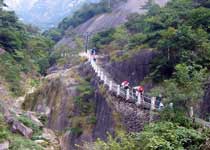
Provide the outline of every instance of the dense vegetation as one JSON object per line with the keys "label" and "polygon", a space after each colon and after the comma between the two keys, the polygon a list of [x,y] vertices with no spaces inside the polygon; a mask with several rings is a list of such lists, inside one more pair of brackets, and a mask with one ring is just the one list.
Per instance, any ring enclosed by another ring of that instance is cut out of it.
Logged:
{"label": "dense vegetation", "polygon": [[[210,24],[210,18],[209,1],[176,0],[168,2],[167,7],[161,8],[150,0],[145,7],[148,9],[148,13],[144,15],[134,14],[130,16],[128,21],[124,26],[99,33],[92,38],[92,44],[101,49],[122,50],[127,50],[126,56],[132,55],[134,50],[141,49],[141,47],[153,49],[158,54],[155,60],[153,60],[151,67],[151,72],[150,76],[152,80],[161,84],[156,90],[155,92],[164,93],[164,95],[167,99],[177,101],[184,103],[184,106],[191,104],[195,101],[200,99],[203,95],[203,83],[210,66],[210,30],[209,28]],[[112,57],[116,60],[122,61],[123,59]]]}
{"label": "dense vegetation", "polygon": [[42,150],[43,148],[34,142],[21,136],[17,134],[12,133],[9,128],[9,126],[5,123],[3,115],[0,112],[0,143],[4,142],[6,140],[10,141],[10,145],[9,149],[13,150],[28,149],[38,150]]}
{"label": "dense vegetation", "polygon": [[5,6],[2,0],[1,0],[0,7],[0,46],[1,50],[0,59],[0,78],[8,83],[9,88],[13,94],[18,95],[22,94],[22,89],[21,85],[24,81],[22,80],[24,75],[36,76],[40,73],[45,75],[46,68],[49,67],[49,55],[50,49],[54,43],[52,41],[42,36],[36,28],[29,25],[25,25],[20,22],[14,12],[5,10],[1,7]]}
{"label": "dense vegetation", "polygon": [[139,133],[135,133],[128,135],[120,133],[116,138],[112,138],[110,135],[108,142],[104,142],[99,140],[95,143],[95,150],[130,150],[128,149],[137,150],[160,150],[158,149],[165,150],[175,150],[179,149],[182,150],[186,149],[191,150],[198,150],[205,147],[202,144],[207,136],[193,129],[188,129],[188,128],[177,125],[171,122],[161,122],[159,123],[151,124],[146,127],[145,128],[143,132]]}
{"label": "dense vegetation", "polygon": [[168,3],[167,7],[161,8],[156,5],[150,5],[148,14],[144,16],[131,17],[129,21],[126,26],[129,31],[136,34],[131,38],[131,42],[132,48],[142,44],[146,44],[150,47],[157,49],[159,53],[159,57],[155,60],[152,67],[154,72],[153,77],[159,81],[166,78],[170,78],[175,70],[175,65],[183,63],[197,70],[199,70],[204,67],[209,68],[210,62],[209,58],[210,54],[210,32],[209,28],[210,22],[210,13],[209,8],[208,1],[197,2],[190,0],[175,0]]}
{"label": "dense vegetation", "polygon": [[[161,8],[150,0],[145,7],[148,9],[148,13],[144,15],[134,14],[130,16],[128,22],[123,26],[96,34],[92,39],[92,45],[98,47],[102,53],[108,48],[111,52],[112,61],[122,61],[132,55],[139,51],[142,47],[151,49],[158,54],[155,60],[153,60],[151,67],[151,72],[149,76],[157,86],[153,89],[152,89],[150,94],[156,96],[160,93],[162,93],[164,97],[164,103],[173,102],[174,106],[173,112],[163,112],[161,116],[162,119],[158,122],[147,126],[142,133],[126,134],[120,134],[114,138],[110,136],[107,142],[100,141],[100,140],[95,143],[95,149],[124,149],[159,150],[188,149],[192,150],[209,149],[208,145],[209,141],[205,141],[208,139],[209,133],[205,131],[198,130],[199,126],[187,118],[189,110],[189,106],[197,106],[204,95],[204,81],[206,81],[209,73],[210,65],[210,1],[208,0],[201,1],[183,0],[171,0],[165,7]],[[114,56],[113,50],[123,50],[125,55],[126,56],[120,58]]]}
{"label": "dense vegetation", "polygon": [[[175,70],[175,65],[183,63],[196,69],[205,68],[203,67],[209,68],[210,62],[209,57],[210,49],[209,44],[210,46],[210,32],[209,28],[210,20],[209,1],[203,1],[181,0],[175,0],[168,3],[166,7],[162,8],[155,4],[151,1],[147,4],[148,12],[146,15],[142,15],[134,14],[129,17],[129,20],[124,27],[113,29],[97,34],[92,40],[95,45],[99,47],[105,45],[112,43],[115,41],[120,39],[119,37],[123,38],[124,42],[122,43],[128,44],[124,48],[124,44],[120,44],[122,49],[126,49],[130,50],[135,49],[143,45],[146,47],[157,49],[159,56],[153,63],[152,69],[154,73],[153,78],[157,81],[162,81],[163,79],[170,78]],[[127,34],[133,36],[124,36]],[[115,38],[117,33],[118,38]]]}

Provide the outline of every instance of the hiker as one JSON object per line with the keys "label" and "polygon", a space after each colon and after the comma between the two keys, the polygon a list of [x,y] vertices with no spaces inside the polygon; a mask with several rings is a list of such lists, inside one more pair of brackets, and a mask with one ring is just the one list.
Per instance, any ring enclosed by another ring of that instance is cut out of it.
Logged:
{"label": "hiker", "polygon": [[129,88],[129,82],[126,80],[121,83],[121,87],[126,90]]}
{"label": "hiker", "polygon": [[140,86],[133,87],[133,91],[136,92],[136,95],[137,97],[140,92],[141,96],[143,96],[144,90],[143,86],[140,85]]}
{"label": "hiker", "polygon": [[159,108],[160,111],[164,106],[162,102],[162,94],[159,94],[156,98],[158,108]]}
{"label": "hiker", "polygon": [[96,58],[94,54],[93,57],[93,61],[96,62]]}
{"label": "hiker", "polygon": [[91,48],[91,55],[96,55],[96,50],[95,46],[92,50]]}
{"label": "hiker", "polygon": [[94,49],[91,49],[91,55],[94,55]]}

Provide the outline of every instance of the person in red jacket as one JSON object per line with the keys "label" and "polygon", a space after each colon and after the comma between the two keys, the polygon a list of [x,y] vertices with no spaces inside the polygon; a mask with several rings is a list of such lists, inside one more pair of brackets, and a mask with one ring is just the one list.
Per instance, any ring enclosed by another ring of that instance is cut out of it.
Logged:
{"label": "person in red jacket", "polygon": [[128,89],[129,87],[129,82],[126,80],[121,83],[121,87],[124,89]]}
{"label": "person in red jacket", "polygon": [[142,96],[144,92],[144,90],[143,86],[140,85],[140,86],[133,87],[133,90],[136,91],[136,95],[137,97],[139,92]]}

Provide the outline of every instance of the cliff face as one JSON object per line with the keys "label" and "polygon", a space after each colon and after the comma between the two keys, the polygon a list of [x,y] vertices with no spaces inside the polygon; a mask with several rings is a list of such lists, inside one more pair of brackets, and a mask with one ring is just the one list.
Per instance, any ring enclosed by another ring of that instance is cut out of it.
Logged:
{"label": "cliff face", "polygon": [[[135,54],[130,58],[126,59],[122,61],[116,62],[112,62],[108,64],[104,62],[105,66],[116,82],[120,83],[125,80],[127,80],[130,82],[131,86],[136,86],[142,82],[145,78],[145,77],[149,75],[150,71],[150,65],[153,58],[157,55],[154,51],[148,50],[141,50],[141,51]],[[150,84],[145,84],[145,89],[149,89],[153,86],[151,82]]]}
{"label": "cliff face", "polygon": [[200,110],[201,114],[201,118],[202,116],[204,118],[209,117],[210,111],[210,86],[209,82],[206,86],[205,93],[202,104],[201,105],[201,110],[200,108],[201,112]]}
{"label": "cliff face", "polygon": [[[122,130],[130,132],[141,131],[145,123],[147,123],[151,120],[150,115],[150,111],[142,108],[138,108],[134,103],[126,102],[122,99],[117,97],[108,91],[106,87],[103,86],[95,75],[89,63],[85,63],[79,66],[62,72],[49,75],[44,82],[43,86],[33,93],[27,96],[23,105],[24,109],[31,110],[41,113],[47,114],[47,126],[52,129],[60,132],[62,135],[60,139],[61,146],[63,150],[67,150],[76,149],[75,145],[82,145],[84,141],[89,142],[95,141],[98,138],[106,141],[107,133],[114,135],[116,131]],[[78,101],[81,95],[78,91],[78,89],[85,89],[88,87],[83,87],[83,80],[87,80],[93,89],[91,93],[87,94],[88,91],[83,92],[84,97]]]}
{"label": "cliff face", "polygon": [[[120,25],[124,24],[127,20],[128,16],[133,13],[137,13],[142,14],[146,12],[146,10],[142,8],[148,1],[149,0],[127,0],[127,2],[122,2],[117,5],[114,7],[112,12],[110,13],[106,13],[96,16],[92,18],[86,22],[73,29],[69,28],[66,32],[67,33],[74,33],[74,36],[85,35],[83,34],[88,32],[91,33],[96,33],[106,29],[113,28]],[[56,47],[59,47],[63,45],[75,48],[75,43],[73,38],[71,34],[71,36],[66,35],[57,43]],[[164,6],[167,2],[169,0],[155,0],[155,2],[161,6]]]}
{"label": "cliff face", "polygon": [[[113,118],[113,111],[106,100],[106,98],[99,92],[97,79],[92,78],[92,80],[88,82],[92,85],[93,93],[86,90],[90,86],[83,86],[85,78],[95,77],[89,64],[85,64],[77,68],[78,67],[57,73],[52,74],[46,77],[43,86],[33,93],[27,96],[23,105],[23,109],[35,111],[39,113],[44,113],[47,117],[47,122],[46,126],[61,133],[65,133],[61,138],[61,142],[63,149],[69,150],[70,149],[76,149],[75,144],[80,145],[85,141],[91,142],[99,138],[105,141],[108,133],[114,134],[115,128],[115,121]],[[83,93],[79,92],[78,89],[85,90]]]}
{"label": "cliff face", "polygon": [[65,130],[70,124],[70,120],[67,118],[72,115],[74,110],[73,111],[74,106],[73,101],[73,97],[76,96],[76,84],[78,84],[75,80],[71,80],[67,81],[64,77],[58,74],[58,76],[54,78],[50,78],[45,81],[42,87],[33,93],[26,96],[26,99],[23,105],[23,108],[26,109],[38,112],[39,113],[43,113],[47,115],[48,119],[47,126],[52,129],[56,130],[61,131]]}

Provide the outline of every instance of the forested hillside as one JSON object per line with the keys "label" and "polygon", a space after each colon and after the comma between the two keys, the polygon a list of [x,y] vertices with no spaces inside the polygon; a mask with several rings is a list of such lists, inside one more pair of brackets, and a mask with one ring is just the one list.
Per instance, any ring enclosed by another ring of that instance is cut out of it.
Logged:
{"label": "forested hillside", "polygon": [[9,88],[13,95],[19,95],[23,94],[23,90],[25,85],[28,78],[33,78],[31,82],[34,83],[36,78],[40,74],[44,74],[48,66],[49,68],[49,56],[51,46],[52,48],[53,42],[46,38],[41,35],[38,29],[30,25],[25,25],[19,21],[17,17],[14,12],[10,11],[6,11],[1,8],[5,5],[2,0],[1,0],[0,7],[0,66],[0,79],[5,82],[1,83]]}
{"label": "forested hillside", "polygon": [[209,1],[200,1],[202,2],[187,0],[175,0],[168,3],[166,7],[162,8],[152,3],[152,1],[148,2],[145,7],[149,9],[148,13],[145,15],[141,15],[135,14],[130,16],[129,20],[125,25],[118,28],[105,31],[95,35],[92,39],[92,44],[97,46],[102,52],[108,49],[112,50],[112,52],[118,50],[124,50],[125,52],[124,56],[118,57],[113,52],[111,56],[112,61],[122,61],[129,58],[141,49],[146,48],[151,49],[159,55],[152,61],[149,78],[160,85],[151,91],[156,92],[163,93],[167,100],[173,100],[178,102],[178,104],[183,103],[181,106],[193,105],[196,100],[202,99],[203,95],[203,81],[207,79],[205,78],[209,71],[210,59],[210,35],[209,27],[210,21]]}
{"label": "forested hillside", "polygon": [[[171,0],[165,7],[161,8],[150,0],[145,7],[149,10],[147,14],[143,15],[134,14],[130,16],[128,21],[125,25],[96,34],[92,39],[92,45],[97,47],[101,53],[109,54],[112,62],[119,63],[130,59],[143,49],[148,49],[153,51],[157,55],[150,65],[150,73],[145,79],[144,83],[152,81],[155,86],[150,90],[150,95],[155,95],[162,94],[164,103],[167,105],[172,101],[174,105],[173,110],[169,109],[162,112],[160,120],[156,123],[148,125],[142,133],[126,134],[120,133],[118,137],[114,138],[110,137],[108,142],[97,141],[95,144],[95,149],[129,149],[154,150],[161,149],[165,150],[170,149],[187,149],[191,150],[206,149],[210,149],[206,140],[210,133],[197,131],[200,127],[195,122],[191,122],[188,118],[191,105],[195,108],[195,116],[199,118],[201,112],[200,105],[202,102],[205,90],[205,84],[208,80],[210,60],[210,5],[209,1],[175,0]],[[208,119],[209,114],[205,113],[206,119]],[[120,50],[124,53],[119,55]],[[87,143],[87,148],[90,146]],[[120,142],[117,140],[120,138]]]}
{"label": "forested hillside", "polygon": [[111,8],[109,8],[107,2],[104,0],[100,1],[102,2],[96,3],[88,3],[84,4],[81,8],[74,13],[74,14],[64,18],[59,24],[57,28],[50,29],[50,30],[45,32],[45,35],[51,38],[55,41],[57,41],[61,39],[63,34],[65,33],[63,32],[69,28],[74,28],[79,25],[85,22],[91,18],[99,14],[101,14],[107,12],[111,10]]}
{"label": "forested hillside", "polygon": [[[147,1],[129,0],[114,0],[110,3],[106,0],[96,3],[87,4],[82,7],[71,16],[64,18],[57,28],[53,28],[41,34],[38,28],[23,24],[17,17],[14,12],[3,9],[5,4],[0,0],[0,150],[2,142],[6,143],[10,149],[53,149],[72,150],[76,149],[87,150],[210,150],[210,144],[210,115],[210,111],[202,110],[204,95],[210,92],[209,74],[210,70],[210,0],[170,0],[166,5],[166,0],[151,0]],[[26,93],[26,87],[37,86],[37,88],[26,94],[21,102],[17,100],[12,101],[1,96],[4,88],[9,92],[13,99]],[[86,49],[96,48],[96,53],[90,58],[88,54],[82,52]],[[123,80],[128,80],[131,84],[126,88],[121,85]],[[140,84],[143,91],[133,91]],[[18,134],[12,134],[13,129]],[[11,108],[7,107],[12,103]]]}

